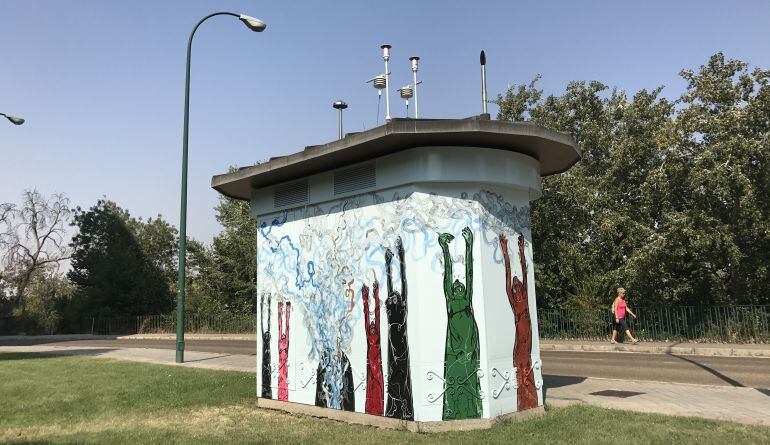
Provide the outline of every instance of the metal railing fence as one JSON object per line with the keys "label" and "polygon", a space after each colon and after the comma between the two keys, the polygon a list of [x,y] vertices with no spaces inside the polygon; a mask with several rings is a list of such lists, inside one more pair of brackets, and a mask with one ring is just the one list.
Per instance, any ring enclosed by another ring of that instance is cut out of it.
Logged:
{"label": "metal railing fence", "polygon": [[[770,305],[758,306],[723,306],[701,307],[692,306],[642,307],[633,308],[638,318],[628,317],[629,326],[636,337],[650,341],[685,341],[735,343],[770,343]],[[160,315],[134,316],[84,319],[75,324],[69,323],[53,332],[43,331],[29,324],[23,324],[11,317],[0,317],[0,335],[72,334],[119,335],[144,334],[173,334],[176,330],[176,314]],[[557,309],[548,308],[538,309],[539,335],[543,339],[607,340],[611,334],[613,316],[608,307],[592,309],[561,308]],[[185,332],[208,334],[256,334],[256,315],[202,315],[188,314],[185,319]]]}
{"label": "metal railing fence", "polygon": [[[166,315],[155,315],[124,317],[92,318],[91,334],[98,335],[166,334],[176,333],[177,322],[175,313]],[[185,332],[203,334],[235,334],[244,333],[255,334],[256,315],[205,315],[187,314],[185,318]]]}
{"label": "metal railing fence", "polygon": [[[701,307],[692,306],[646,307],[632,308],[638,317],[626,317],[633,334],[643,340],[658,341],[675,341],[686,340],[703,342],[738,343],[770,343],[770,306],[723,306]],[[611,334],[613,317],[608,307],[599,309],[538,309],[539,335],[544,339],[577,339],[590,340],[607,339]]]}

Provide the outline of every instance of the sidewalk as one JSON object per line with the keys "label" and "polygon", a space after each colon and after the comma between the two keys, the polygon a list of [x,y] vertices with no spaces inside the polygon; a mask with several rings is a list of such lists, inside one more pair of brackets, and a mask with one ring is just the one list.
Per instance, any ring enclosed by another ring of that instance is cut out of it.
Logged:
{"label": "sidewalk", "polygon": [[[750,424],[770,425],[770,391],[763,389],[683,384],[675,383],[562,376],[546,376],[545,388],[547,403],[554,406],[564,406],[574,403],[584,403],[609,408],[670,415],[691,416]],[[47,345],[41,346],[0,346],[0,352],[28,352],[84,356],[134,361],[159,364],[255,373],[256,361],[254,356],[185,351],[186,363],[179,365],[175,363],[175,351],[159,349],[80,347]]]}
{"label": "sidewalk", "polygon": [[[612,344],[607,341],[573,340],[560,340],[540,339],[540,345],[541,351],[573,351],[596,352],[627,352],[663,354],[691,355],[737,357],[765,357],[770,358],[770,344],[731,344],[676,342],[649,342]],[[77,334],[73,335],[23,336],[0,336],[0,342],[5,341],[23,342],[66,341],[97,339],[140,340],[175,340],[175,334],[142,334],[109,336],[103,335]],[[256,336],[251,334],[185,334],[185,340],[251,341],[256,342]]]}
{"label": "sidewalk", "polygon": [[770,390],[736,387],[696,385],[676,383],[592,378],[551,376],[546,382],[546,402],[553,406],[565,406],[576,403],[583,403],[608,408],[659,414],[698,417],[717,420],[724,420],[748,424],[770,425]]}
{"label": "sidewalk", "polygon": [[576,351],[599,352],[627,352],[686,355],[721,356],[746,357],[765,357],[770,358],[770,344],[729,344],[674,342],[641,342],[637,344],[628,343],[618,344],[612,344],[607,341],[563,340],[551,340],[541,339],[540,344],[541,351]]}
{"label": "sidewalk", "polygon": [[179,364],[175,363],[175,350],[169,349],[125,348],[79,346],[33,345],[23,346],[0,346],[0,353],[9,352],[24,353],[28,352],[63,355],[72,355],[132,361],[157,364],[181,366],[217,370],[236,371],[254,373],[256,369],[256,356],[189,351],[185,351],[185,364]]}

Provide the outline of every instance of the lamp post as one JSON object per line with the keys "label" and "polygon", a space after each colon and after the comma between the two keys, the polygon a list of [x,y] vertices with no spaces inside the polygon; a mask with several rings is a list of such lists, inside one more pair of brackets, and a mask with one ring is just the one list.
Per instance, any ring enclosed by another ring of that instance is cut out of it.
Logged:
{"label": "lamp post", "polygon": [[349,106],[343,101],[339,100],[333,103],[333,108],[338,109],[339,111],[339,118],[338,125],[339,129],[338,133],[339,135],[339,139],[343,139],[343,110]]}
{"label": "lamp post", "polygon": [[217,12],[209,15],[200,20],[193,29],[190,35],[187,48],[185,94],[183,142],[180,217],[179,257],[178,282],[177,315],[176,350],[176,363],[184,363],[184,307],[186,272],[186,226],[187,204],[188,136],[189,108],[190,72],[191,48],[195,32],[202,23],[210,18],[221,15],[226,15],[235,17],[242,21],[249,29],[255,32],[262,32],[266,27],[265,23],[258,19],[245,15],[241,15],[228,12]]}
{"label": "lamp post", "polygon": [[2,116],[6,118],[12,123],[16,125],[22,125],[25,121],[25,119],[16,116],[10,115],[4,113],[0,113],[0,116]]}

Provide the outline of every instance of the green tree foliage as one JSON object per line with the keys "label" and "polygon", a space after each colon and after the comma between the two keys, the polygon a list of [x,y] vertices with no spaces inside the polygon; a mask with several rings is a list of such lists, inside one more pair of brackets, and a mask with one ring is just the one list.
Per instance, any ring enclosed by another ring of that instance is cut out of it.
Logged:
{"label": "green tree foliage", "polygon": [[213,313],[252,314],[256,312],[256,261],[257,227],[256,222],[250,215],[250,208],[248,202],[221,196],[219,203],[216,207],[217,219],[224,229],[214,238],[210,247],[204,251],[200,249],[192,254],[197,269],[193,273],[193,279],[191,288],[194,304],[190,309],[200,312]]}
{"label": "green tree foliage", "polygon": [[638,296],[634,304],[770,304],[770,116],[770,72],[757,69],[750,71],[745,63],[727,59],[719,52],[697,70],[680,72],[689,85],[679,99],[671,101],[661,96],[662,88],[640,91],[630,97],[599,82],[571,82],[563,95],[544,97],[534,84],[512,87],[497,99],[500,106],[499,120],[526,120],[573,135],[582,148],[583,160],[568,172],[543,179],[543,197],[532,205],[538,296],[545,306],[560,306],[585,303],[600,292],[599,301],[609,298],[612,288],[622,285]]}
{"label": "green tree foliage", "polygon": [[71,245],[73,249],[71,266],[68,278],[78,287],[68,309],[70,317],[160,314],[171,312],[174,302],[171,282],[175,268],[174,255],[176,251],[177,230],[160,218],[143,221],[132,217],[113,202],[101,199],[96,205],[87,210],[77,209],[73,225],[77,226],[79,231],[73,238]]}
{"label": "green tree foliage", "polygon": [[30,326],[25,332],[30,333],[38,333],[53,334],[57,333],[61,325],[64,311],[70,302],[76,287],[70,283],[66,276],[53,270],[37,271],[31,278],[27,290],[25,313],[19,317],[31,320]]}

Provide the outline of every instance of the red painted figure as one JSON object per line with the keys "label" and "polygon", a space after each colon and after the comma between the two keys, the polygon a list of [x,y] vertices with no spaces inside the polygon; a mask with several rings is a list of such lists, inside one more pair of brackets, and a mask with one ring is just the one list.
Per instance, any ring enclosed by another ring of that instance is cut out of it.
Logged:
{"label": "red painted figure", "polygon": [[283,329],[284,307],[284,302],[278,302],[278,323],[279,335],[278,339],[279,357],[278,372],[279,370],[278,391],[278,400],[288,401],[288,363],[289,335],[291,304],[290,302],[285,303],[285,330]]}
{"label": "red painted figure", "polygon": [[518,410],[520,411],[536,407],[538,402],[537,393],[535,386],[531,359],[532,337],[531,319],[529,311],[527,269],[524,240],[521,234],[518,238],[519,256],[523,281],[516,277],[511,281],[511,270],[507,239],[504,234],[500,234],[499,239],[505,262],[506,290],[509,302],[514,313],[516,325],[516,332],[514,350],[514,365],[516,369]]}
{"label": "red painted figure", "polygon": [[382,416],[384,409],[384,394],[383,375],[380,340],[380,307],[378,282],[374,281],[373,288],[374,320],[371,319],[369,304],[369,289],[365,284],[362,288],[362,294],[364,310],[365,327],[368,347],[367,352],[367,379],[365,413]]}

